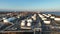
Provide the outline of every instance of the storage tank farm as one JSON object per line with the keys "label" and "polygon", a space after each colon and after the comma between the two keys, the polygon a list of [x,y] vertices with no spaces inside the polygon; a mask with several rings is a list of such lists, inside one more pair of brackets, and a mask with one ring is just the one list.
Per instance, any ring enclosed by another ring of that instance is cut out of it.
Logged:
{"label": "storage tank farm", "polygon": [[[15,32],[16,33],[21,32],[32,32],[34,34],[56,34],[58,32],[60,32],[60,16],[59,16],[52,14],[48,14],[40,12],[17,12],[15,13],[12,12],[4,14],[4,16],[0,16],[1,17],[0,20],[0,33],[5,33],[9,32],[7,33]],[[54,32],[55,32],[56,33],[54,33]],[[14,33],[13,33],[13,34],[14,34]]]}

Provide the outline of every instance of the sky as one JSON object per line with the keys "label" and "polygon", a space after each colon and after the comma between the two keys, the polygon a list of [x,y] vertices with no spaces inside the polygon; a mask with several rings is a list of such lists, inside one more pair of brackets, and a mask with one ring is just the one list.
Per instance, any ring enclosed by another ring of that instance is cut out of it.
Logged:
{"label": "sky", "polygon": [[0,9],[5,9],[18,10],[60,10],[60,0],[0,0]]}

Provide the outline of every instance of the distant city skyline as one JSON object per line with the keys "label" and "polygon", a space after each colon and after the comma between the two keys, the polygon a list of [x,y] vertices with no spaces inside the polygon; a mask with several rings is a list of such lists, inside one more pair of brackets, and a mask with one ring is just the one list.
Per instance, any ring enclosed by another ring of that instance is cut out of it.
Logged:
{"label": "distant city skyline", "polygon": [[5,9],[8,10],[6,9],[11,10],[60,10],[60,0],[0,0],[0,9]]}

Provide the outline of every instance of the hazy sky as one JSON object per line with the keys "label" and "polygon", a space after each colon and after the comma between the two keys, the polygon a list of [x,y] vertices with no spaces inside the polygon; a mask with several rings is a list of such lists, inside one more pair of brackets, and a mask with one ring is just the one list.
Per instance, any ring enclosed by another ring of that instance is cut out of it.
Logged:
{"label": "hazy sky", "polygon": [[60,0],[0,0],[0,9],[7,9],[20,10],[59,10],[60,8]]}

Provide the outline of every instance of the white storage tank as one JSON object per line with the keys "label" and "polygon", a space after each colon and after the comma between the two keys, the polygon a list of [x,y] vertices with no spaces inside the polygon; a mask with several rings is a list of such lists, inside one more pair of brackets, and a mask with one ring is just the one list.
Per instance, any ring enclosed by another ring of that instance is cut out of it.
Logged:
{"label": "white storage tank", "polygon": [[54,18],[55,21],[60,21],[60,18]]}
{"label": "white storage tank", "polygon": [[47,17],[51,17],[47,15],[46,17],[49,18]]}
{"label": "white storage tank", "polygon": [[48,14],[48,16],[51,16],[51,14]]}
{"label": "white storage tank", "polygon": [[32,21],[32,19],[26,19],[28,20],[26,21],[31,23]]}
{"label": "white storage tank", "polygon": [[28,21],[27,26],[31,26],[31,22],[30,24]]}
{"label": "white storage tank", "polygon": [[36,20],[36,16],[32,16],[30,17],[34,20]]}
{"label": "white storage tank", "polygon": [[3,22],[5,23],[10,22],[5,18],[3,18]]}
{"label": "white storage tank", "polygon": [[21,26],[25,26],[25,20],[23,20],[22,19]]}
{"label": "white storage tank", "polygon": [[50,24],[50,21],[44,21],[45,24]]}
{"label": "white storage tank", "polygon": [[44,16],[40,14],[39,15],[38,13],[39,17],[44,18]]}
{"label": "white storage tank", "polygon": [[56,17],[54,16],[49,17],[52,19],[53,19]]}
{"label": "white storage tank", "polygon": [[47,18],[42,18],[42,20],[47,20]]}
{"label": "white storage tank", "polygon": [[2,21],[5,23],[10,22],[6,19]]}

